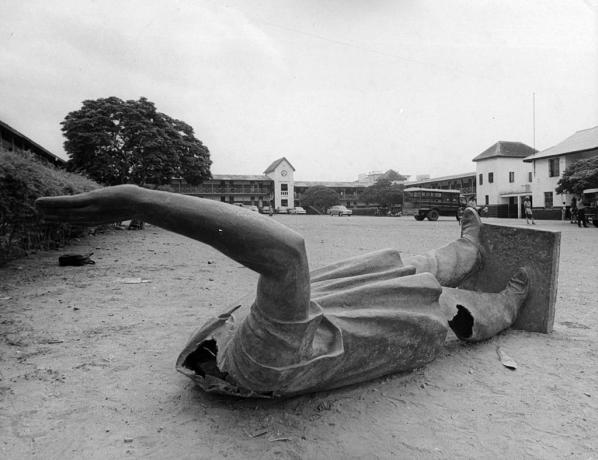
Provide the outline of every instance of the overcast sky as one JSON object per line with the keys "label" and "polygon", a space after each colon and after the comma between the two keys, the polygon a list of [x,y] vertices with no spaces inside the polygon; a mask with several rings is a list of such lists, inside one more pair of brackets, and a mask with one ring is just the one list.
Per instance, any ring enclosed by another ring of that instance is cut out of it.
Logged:
{"label": "overcast sky", "polygon": [[285,155],[296,168],[296,180],[355,180],[359,173],[392,168],[404,174],[430,174],[435,177],[476,170],[472,158],[500,139],[534,145],[533,96],[535,92],[535,147],[542,151],[576,131],[598,125],[598,0],[557,0],[535,1],[507,0],[318,0],[222,1],[0,0],[0,119],[65,159],[60,123],[68,112],[79,109],[83,100],[115,96],[125,99],[149,98],[164,113],[188,122],[211,151],[213,174],[260,174],[274,160]]}

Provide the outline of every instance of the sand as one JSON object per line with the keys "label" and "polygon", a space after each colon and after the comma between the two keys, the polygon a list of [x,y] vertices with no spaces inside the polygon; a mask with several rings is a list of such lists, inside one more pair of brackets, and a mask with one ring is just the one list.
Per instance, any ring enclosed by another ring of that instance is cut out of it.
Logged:
{"label": "sand", "polygon": [[[240,400],[207,395],[174,369],[175,359],[193,330],[255,287],[256,274],[199,243],[148,225],[144,231],[111,231],[82,239],[61,251],[40,252],[0,267],[0,458],[81,459],[127,458],[186,459],[534,458],[598,459],[598,230],[554,221],[538,221],[537,228],[562,231],[560,270],[554,333],[541,334],[510,330],[486,342],[472,345],[450,340],[439,358],[424,368],[346,388],[279,401]],[[445,244],[458,236],[458,224],[452,219],[418,222],[408,217],[274,216],[304,235],[312,267],[380,248],[395,247],[410,255]],[[95,266],[58,267],[59,254],[94,252]],[[497,357],[498,346],[517,363],[517,370],[506,369]],[[486,219],[491,223],[525,225],[513,220]]]}

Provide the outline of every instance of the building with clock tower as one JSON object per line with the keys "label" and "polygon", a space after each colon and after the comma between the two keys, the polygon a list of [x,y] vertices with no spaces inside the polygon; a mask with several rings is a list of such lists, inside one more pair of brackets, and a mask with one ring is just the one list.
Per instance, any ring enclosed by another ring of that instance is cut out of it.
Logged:
{"label": "building with clock tower", "polygon": [[[356,181],[351,182],[309,181],[302,181],[298,182],[294,180],[295,167],[283,156],[271,163],[266,169],[262,175],[215,175],[210,179],[198,185],[187,184],[182,178],[174,178],[170,186],[175,192],[225,202],[233,205],[254,206],[262,212],[267,212],[268,206],[275,212],[285,212],[285,208],[290,209],[302,205],[302,197],[309,188],[315,186],[324,186],[334,189],[338,194],[340,204],[350,207],[365,206],[360,198],[368,184]],[[312,208],[309,212],[319,212]]]}
{"label": "building with clock tower", "polygon": [[295,169],[289,161],[284,156],[271,164],[263,173],[273,181],[273,205],[275,209],[284,208],[294,208],[294,173]]}

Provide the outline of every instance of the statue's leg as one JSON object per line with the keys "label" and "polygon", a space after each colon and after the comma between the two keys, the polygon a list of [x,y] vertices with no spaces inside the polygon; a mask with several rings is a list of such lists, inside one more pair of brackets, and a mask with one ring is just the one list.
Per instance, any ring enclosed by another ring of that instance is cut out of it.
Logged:
{"label": "statue's leg", "polygon": [[461,238],[443,247],[428,252],[422,255],[413,256],[404,259],[404,264],[416,266],[416,273],[428,272],[433,274],[442,286],[453,287],[457,286],[481,264],[479,237],[482,224],[478,214],[473,208],[466,208],[461,223]]}
{"label": "statue's leg", "polygon": [[509,281],[504,290],[498,293],[487,293],[451,288],[444,288],[439,300],[441,307],[449,320],[449,325],[453,331],[460,339],[470,341],[478,341],[490,338],[513,324],[517,318],[520,308],[526,299],[529,289],[529,278],[525,269],[520,269]]}

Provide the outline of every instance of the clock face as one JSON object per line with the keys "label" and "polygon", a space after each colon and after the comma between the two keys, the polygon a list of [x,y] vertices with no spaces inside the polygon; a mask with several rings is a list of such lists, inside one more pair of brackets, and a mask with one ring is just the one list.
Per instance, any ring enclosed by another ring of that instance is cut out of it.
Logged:
{"label": "clock face", "polygon": [[286,176],[287,175],[287,171],[286,170],[282,170],[281,173],[282,176]]}

